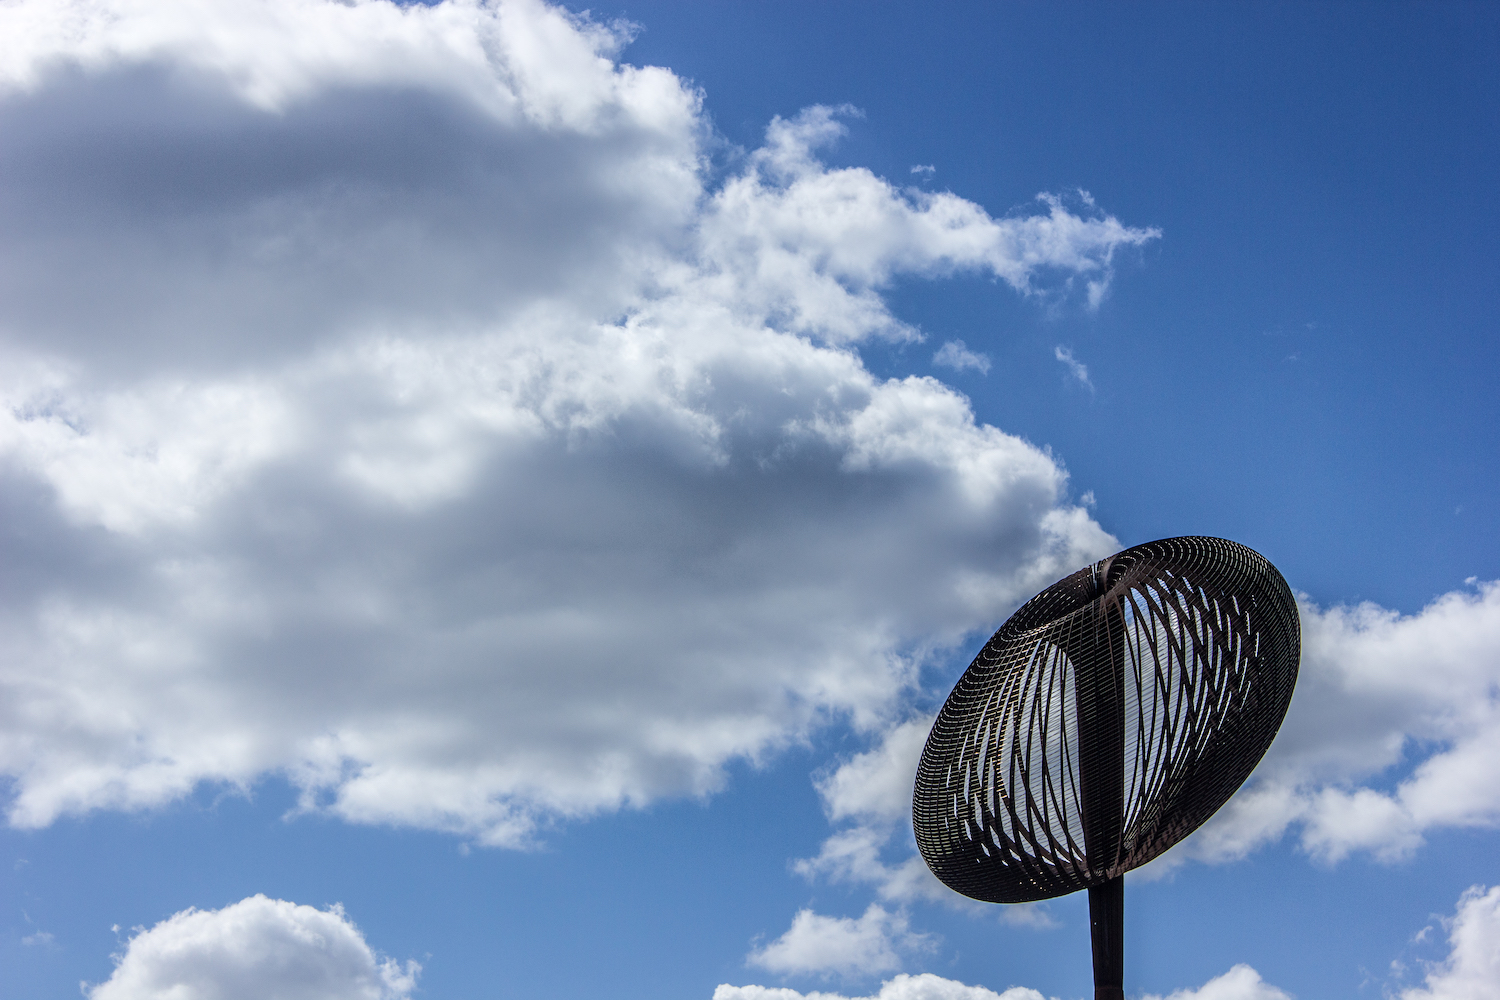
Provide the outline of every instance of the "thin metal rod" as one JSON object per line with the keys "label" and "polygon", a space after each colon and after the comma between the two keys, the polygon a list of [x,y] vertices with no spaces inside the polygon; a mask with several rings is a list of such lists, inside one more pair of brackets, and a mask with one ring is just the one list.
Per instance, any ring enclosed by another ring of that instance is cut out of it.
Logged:
{"label": "thin metal rod", "polygon": [[1123,877],[1117,877],[1088,890],[1095,995],[1095,1000],[1123,1000]]}

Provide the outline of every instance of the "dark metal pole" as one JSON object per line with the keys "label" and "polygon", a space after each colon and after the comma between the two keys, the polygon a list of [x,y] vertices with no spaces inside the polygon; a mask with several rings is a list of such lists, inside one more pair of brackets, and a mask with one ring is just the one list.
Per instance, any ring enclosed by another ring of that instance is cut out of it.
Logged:
{"label": "dark metal pole", "polygon": [[[1083,825],[1089,868],[1101,874],[1117,868],[1121,855],[1124,809],[1125,678],[1124,617],[1119,601],[1100,602],[1094,628],[1094,651],[1076,675],[1079,728],[1094,737],[1080,754],[1079,770]],[[1123,878],[1119,875],[1089,889],[1090,923],[1096,1000],[1123,1000]],[[1095,592],[1102,598],[1112,560],[1104,561],[1094,579]]]}
{"label": "dark metal pole", "polygon": [[1123,877],[1115,877],[1102,885],[1088,889],[1095,995],[1095,1000],[1123,1000]]}

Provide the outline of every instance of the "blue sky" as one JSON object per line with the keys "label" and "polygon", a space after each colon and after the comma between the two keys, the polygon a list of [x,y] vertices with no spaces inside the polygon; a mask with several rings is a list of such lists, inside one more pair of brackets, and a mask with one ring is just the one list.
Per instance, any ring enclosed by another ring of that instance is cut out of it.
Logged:
{"label": "blue sky", "polygon": [[1305,660],[1287,726],[1250,784],[1198,834],[1127,882],[1126,993],[1177,1000],[1500,997],[1500,546],[1494,402],[1500,15],[1478,5],[730,4],[343,6],[312,1],[215,4],[51,1],[0,6],[0,547],[1,997],[247,996],[976,1000],[1086,997],[1090,988],[1085,900],[1015,908],[969,904],[938,886],[915,859],[906,809],[924,727],[975,650],[1019,603],[1066,572],[1130,544],[1181,533],[1228,536],[1267,554],[1301,596]]}

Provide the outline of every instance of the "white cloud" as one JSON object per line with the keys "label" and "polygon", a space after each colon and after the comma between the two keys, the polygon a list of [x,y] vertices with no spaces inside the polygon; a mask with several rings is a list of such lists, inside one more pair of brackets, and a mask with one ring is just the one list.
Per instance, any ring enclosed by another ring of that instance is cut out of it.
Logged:
{"label": "white cloud", "polygon": [[976,369],[982,374],[987,374],[991,366],[988,356],[970,351],[962,340],[947,341],[933,356],[933,364],[961,371],[968,368]]}
{"label": "white cloud", "polygon": [[1500,886],[1487,890],[1482,886],[1473,886],[1460,897],[1454,917],[1445,922],[1449,931],[1450,953],[1447,959],[1427,968],[1424,988],[1407,989],[1400,994],[1401,1000],[1493,1000],[1500,992],[1500,934]]}
{"label": "white cloud", "polygon": [[699,96],[666,70],[620,66],[607,57],[619,36],[529,0],[427,6],[297,0],[205,5],[186,2],[43,3],[0,7],[6,81],[0,78],[0,125],[7,137],[7,183],[0,195],[0,325],[7,342],[118,378],[206,368],[240,370],[300,356],[312,346],[380,332],[417,335],[482,329],[549,295],[605,317],[620,309],[668,244],[694,221],[701,193]]}
{"label": "white cloud", "polygon": [[824,877],[836,882],[862,883],[874,885],[881,898],[898,903],[922,899],[943,902],[958,906],[974,905],[938,881],[915,851],[914,842],[907,844],[901,860],[890,862],[884,858],[899,827],[890,824],[865,823],[836,832],[824,841],[817,857],[793,861],[793,870],[807,878]]}
{"label": "white cloud", "polygon": [[[1426,831],[1447,828],[1493,828],[1500,824],[1500,583],[1471,582],[1471,590],[1446,593],[1416,615],[1403,615],[1371,604],[1323,609],[1302,601],[1304,652],[1297,692],[1280,734],[1250,782],[1196,834],[1134,877],[1157,878],[1190,859],[1213,863],[1237,859],[1294,831],[1304,850],[1320,862],[1335,863],[1357,851],[1387,862],[1405,858],[1422,846]],[[911,786],[930,718],[895,724],[880,735],[875,747],[817,781],[830,821],[851,823],[828,838],[817,856],[794,863],[805,876],[874,885],[882,899],[900,902],[921,898],[957,902],[958,897],[939,886],[915,855],[908,827]]]}
{"label": "white cloud", "polygon": [[1500,582],[1445,594],[1415,615],[1402,615],[1372,604],[1324,609],[1303,601],[1304,655],[1298,689],[1282,731],[1252,783],[1183,848],[1186,855],[1212,860],[1237,858],[1292,829],[1299,829],[1302,848],[1323,861],[1336,862],[1353,852],[1367,852],[1386,862],[1406,857],[1422,845],[1426,830],[1449,828],[1493,828],[1500,823]]}
{"label": "white cloud", "polygon": [[903,192],[864,169],[827,169],[815,152],[844,128],[831,108],[775,121],[739,172],[707,188],[701,96],[669,72],[618,63],[623,34],[531,0],[404,7],[286,0],[250,5],[34,2],[0,7],[0,117],[10,166],[0,200],[0,521],[7,556],[0,613],[0,771],[12,778],[9,822],[30,828],[96,808],[149,808],[211,781],[245,786],[279,772],[303,790],[303,806],[357,821],[449,829],[491,844],[527,845],[546,821],[719,788],[730,760],[760,761],[836,717],[875,732],[895,716],[923,658],[995,618],[1058,576],[1117,547],[1083,509],[1066,502],[1066,473],[1045,452],[976,420],[965,399],[933,378],[875,379],[850,345],[913,335],[880,297],[895,276],[987,272],[1024,294],[1057,295],[1075,278],[1107,283],[1113,253],[1157,234],[1045,198],[1041,213],[996,219],[956,195]]}
{"label": "white cloud", "polygon": [[134,935],[116,961],[116,969],[108,981],[85,989],[88,1000],[260,1000],[267,997],[294,1000],[404,1000],[412,993],[421,966],[409,960],[403,968],[392,959],[378,959],[360,932],[337,905],[326,911],[256,895],[217,911],[186,910]]}
{"label": "white cloud", "polygon": [[888,312],[878,293],[900,272],[934,276],[966,271],[988,272],[1024,294],[1041,293],[1056,273],[1108,283],[1112,256],[1120,246],[1138,246],[1161,235],[1155,229],[1130,229],[1111,216],[1075,215],[1056,198],[1041,196],[1047,213],[993,219],[979,206],[949,193],[901,192],[865,169],[827,170],[812,154],[846,131],[836,118],[844,109],[812,107],[791,121],[776,119],[767,130],[767,145],[751,156],[751,170],[724,183],[702,223],[709,268],[704,287],[735,302],[738,309],[789,332],[806,334],[835,345],[877,336],[908,341],[918,335]]}
{"label": "white cloud", "polygon": [[1165,997],[1147,994],[1141,1000],[1292,1000],[1291,995],[1276,987],[1264,982],[1259,973],[1248,965],[1238,964],[1224,974],[1209,981],[1197,989],[1184,989],[1175,991]]}
{"label": "white cloud", "polygon": [[[972,986],[926,973],[918,975],[900,974],[883,983],[877,994],[856,1000],[1044,1000],[1043,995],[1035,990],[1021,987],[1010,987],[1001,994],[980,986]],[[773,988],[756,985],[734,986],[724,984],[717,987],[712,1000],[852,1000],[840,994],[817,992],[802,993],[786,988]]]}
{"label": "white cloud", "polygon": [[752,952],[746,962],[779,974],[838,974],[848,976],[864,976],[893,971],[901,966],[901,953],[930,950],[935,944],[929,935],[911,932],[905,913],[888,911],[873,903],[858,919],[823,916],[805,908],[797,913],[790,928],[779,938]]}
{"label": "white cloud", "polygon": [[872,750],[857,755],[817,781],[817,787],[830,820],[859,819],[895,821],[909,817],[915,771],[933,721],[932,717],[925,716],[900,723],[885,733],[880,744]]}
{"label": "white cloud", "polygon": [[1076,359],[1071,348],[1067,348],[1059,345],[1054,350],[1056,359],[1064,364],[1071,375],[1092,392],[1094,388],[1086,365]]}
{"label": "white cloud", "polygon": [[1034,930],[1052,930],[1063,926],[1052,912],[1049,902],[1046,900],[1002,905],[999,909],[999,919],[1010,926]]}
{"label": "white cloud", "polygon": [[[1028,988],[1013,986],[998,994],[982,986],[971,986],[928,973],[920,975],[901,974],[884,983],[876,994],[856,1000],[1044,1000],[1042,993]],[[1197,989],[1178,990],[1165,997],[1146,995],[1141,1000],[1291,1000],[1291,995],[1264,982],[1256,970],[1242,963]],[[717,987],[712,1000],[852,1000],[839,994],[819,992],[801,993],[791,989],[766,987],[757,985],[733,986],[725,984]],[[1482,994],[1455,993],[1450,996],[1465,1000]],[[1419,997],[1412,995],[1410,1000],[1429,1000],[1428,994]],[[1440,994],[1444,1000],[1450,995]]]}
{"label": "white cloud", "polygon": [[[873,750],[858,754],[815,779],[827,815],[832,822],[851,821],[824,841],[817,856],[793,861],[793,870],[810,879],[822,877],[837,882],[873,885],[881,899],[898,903],[927,899],[979,913],[997,913],[1001,921],[1016,927],[1038,930],[1059,927],[1045,902],[1007,905],[996,908],[967,899],[941,884],[916,852],[910,826],[910,810],[915,771],[934,718],[925,716],[902,722],[886,730]],[[895,844],[899,860],[887,860]]]}
{"label": "white cloud", "polygon": [[[917,854],[910,833],[910,810],[915,770],[933,720],[926,716],[901,722],[885,731],[875,748],[855,756],[815,781],[830,822],[852,821],[852,825],[834,833],[823,844],[817,857],[794,861],[793,869],[807,878],[825,877],[834,881],[873,884],[881,898],[899,903],[922,899],[965,905],[967,901],[940,883]],[[898,836],[907,841],[903,858],[890,864],[883,857]]]}

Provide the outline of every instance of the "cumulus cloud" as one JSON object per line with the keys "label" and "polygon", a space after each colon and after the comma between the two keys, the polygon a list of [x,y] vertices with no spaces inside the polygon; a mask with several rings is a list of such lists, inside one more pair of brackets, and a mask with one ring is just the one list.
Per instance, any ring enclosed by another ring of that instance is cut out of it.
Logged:
{"label": "cumulus cloud", "polygon": [[116,961],[116,969],[108,981],[85,989],[87,1000],[154,1000],[169,996],[177,1000],[261,1000],[268,997],[296,1000],[404,1000],[414,991],[420,966],[412,960],[402,966],[390,959],[378,959],[358,929],[337,905],[326,911],[256,895],[217,911],[186,910],[134,935]]}
{"label": "cumulus cloud", "polygon": [[860,819],[880,821],[896,821],[908,816],[913,792],[913,777],[933,721],[933,716],[922,716],[898,724],[885,733],[879,745],[870,751],[857,755],[817,780],[817,787],[830,820]]}
{"label": "cumulus cloud", "polygon": [[930,935],[912,932],[905,913],[888,911],[873,903],[860,918],[826,917],[807,909],[798,911],[790,928],[779,938],[751,952],[746,962],[780,974],[839,974],[847,976],[875,975],[900,968],[902,954],[930,950],[935,944]]}
{"label": "cumulus cloud", "polygon": [[[886,730],[875,747],[848,760],[815,780],[827,816],[833,823],[850,823],[825,840],[817,857],[795,860],[793,869],[807,878],[824,877],[836,882],[872,884],[883,899],[900,902],[924,899],[964,905],[968,902],[938,881],[916,853],[910,832],[910,810],[915,770],[934,718],[925,716],[904,721]],[[906,849],[898,861],[888,861],[889,847],[899,836]]]}
{"label": "cumulus cloud", "polygon": [[[1044,1000],[1043,994],[1033,989],[1013,986],[998,994],[982,986],[973,986],[927,973],[919,975],[898,975],[884,983],[875,995],[857,1000]],[[1178,990],[1166,997],[1146,995],[1141,1000],[1292,1000],[1289,994],[1264,982],[1254,968],[1241,964],[1197,989]],[[786,988],[771,988],[757,985],[733,986],[725,984],[715,990],[712,1000],[851,1000],[839,994],[816,992],[802,993]],[[1452,994],[1466,998],[1471,994]]]}
{"label": "cumulus cloud", "polygon": [[1356,851],[1387,862],[1408,856],[1422,845],[1426,830],[1449,828],[1493,828],[1500,823],[1500,583],[1471,581],[1471,589],[1446,593],[1415,615],[1405,615],[1368,603],[1324,609],[1303,601],[1304,654],[1298,689],[1280,735],[1250,785],[1183,848],[1186,856],[1212,860],[1239,858],[1264,843],[1295,829],[1305,850],[1323,862],[1336,862]]}
{"label": "cumulus cloud", "polygon": [[1447,921],[1451,954],[1444,960],[1427,968],[1424,987],[1408,989],[1400,994],[1402,1000],[1492,1000],[1500,983],[1500,886],[1487,890],[1482,886],[1473,886],[1460,897],[1454,917]]}
{"label": "cumulus cloud", "polygon": [[[856,1000],[1044,1000],[1043,995],[1035,990],[1021,987],[1012,987],[999,994],[980,986],[972,986],[927,973],[919,975],[900,974],[883,983],[877,994]],[[840,994],[820,992],[801,993],[787,988],[770,988],[758,985],[734,986],[724,984],[717,987],[712,1000],[852,1000]]]}
{"label": "cumulus cloud", "polygon": [[374,331],[451,332],[492,325],[539,296],[564,296],[591,314],[607,315],[638,287],[656,245],[692,223],[700,192],[698,95],[665,70],[617,65],[606,58],[622,37],[533,2],[398,7],[385,1],[348,4],[291,0],[223,5],[112,0],[104,3],[18,3],[0,8],[0,116],[7,183],[0,195],[0,325],[9,347],[27,347],[97,374],[150,376],[163,370],[233,370],[299,356],[314,345]]}
{"label": "cumulus cloud", "polygon": [[1265,982],[1256,970],[1245,964],[1238,964],[1222,975],[1210,980],[1198,989],[1184,989],[1175,991],[1165,997],[1149,994],[1144,996],[1141,1000],[1292,1000],[1291,995],[1280,989]]}
{"label": "cumulus cloud", "polygon": [[[1323,609],[1303,599],[1300,607],[1304,645],[1298,688],[1280,734],[1252,779],[1203,828],[1137,876],[1158,877],[1190,859],[1213,863],[1237,859],[1291,833],[1318,862],[1335,863],[1358,851],[1385,862],[1407,857],[1422,846],[1426,831],[1447,828],[1493,828],[1500,824],[1500,583],[1471,581],[1469,590],[1447,593],[1416,614],[1405,615],[1371,604]],[[818,856],[793,863],[805,876],[872,885],[888,901],[931,899],[964,905],[932,877],[915,853],[908,823],[912,781],[931,718],[896,723],[876,736],[875,747],[816,780],[829,820],[842,826],[825,841]],[[1000,911],[1015,923],[1045,926],[1045,913],[1025,915],[1007,906]]]}
{"label": "cumulus cloud", "polygon": [[914,775],[933,718],[924,716],[904,721],[885,731],[874,749],[856,755],[814,779],[830,822],[848,824],[825,840],[817,856],[793,861],[793,870],[807,878],[826,878],[835,882],[872,885],[882,900],[898,903],[927,899],[979,913],[998,913],[1000,920],[1013,926],[1034,929],[1049,929],[1059,926],[1045,902],[1007,905],[996,908],[967,899],[941,884],[916,852],[909,821]]}
{"label": "cumulus cloud", "polygon": [[970,351],[962,340],[947,341],[933,356],[933,364],[951,368],[958,372],[971,367],[983,374],[987,374],[991,366],[990,360],[986,355]]}
{"label": "cumulus cloud", "polygon": [[711,180],[701,95],[668,71],[621,63],[622,31],[532,0],[411,5],[282,0],[243,5],[34,0],[0,7],[0,161],[0,546],[0,771],[10,777],[9,822],[29,828],[97,808],[149,808],[211,781],[245,786],[280,773],[302,790],[302,807],[358,821],[447,829],[492,845],[528,845],[545,822],[721,787],[729,760],[761,761],[835,718],[873,732],[894,720],[923,660],[1116,543],[1066,495],[1066,472],[1044,451],[975,419],[966,399],[933,378],[875,379],[859,360],[861,342],[916,337],[881,296],[895,277],[986,273],[1024,295],[1063,295],[1072,281],[1108,282],[1114,253],[1158,234],[1046,197],[1036,210],[998,218],[954,194],[901,190],[865,169],[828,169],[817,152],[844,131],[838,108],[775,120],[733,173]]}

